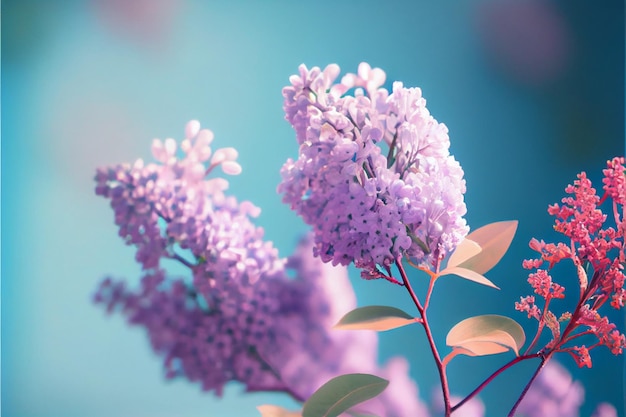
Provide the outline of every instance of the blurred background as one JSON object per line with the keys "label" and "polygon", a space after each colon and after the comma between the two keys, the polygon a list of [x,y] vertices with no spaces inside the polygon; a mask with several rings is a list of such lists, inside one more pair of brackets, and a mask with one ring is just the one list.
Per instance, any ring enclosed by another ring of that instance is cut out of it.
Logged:
{"label": "blurred background", "polygon": [[[109,317],[91,305],[91,294],[105,274],[136,280],[140,273],[132,252],[117,236],[108,202],[94,196],[92,179],[97,166],[149,157],[152,138],[182,137],[185,123],[194,118],[216,133],[216,146],[235,146],[245,172],[231,181],[231,191],[241,199],[249,199],[264,209],[259,221],[284,256],[288,255],[305,225],[283,205],[275,191],[282,163],[297,153],[294,131],[283,119],[281,90],[301,62],[310,67],[338,63],[344,72],[354,72],[361,60],[386,70],[388,89],[394,80],[421,87],[432,115],[450,128],[451,150],[466,171],[468,220],[473,229],[495,220],[520,219],[519,231],[507,256],[487,277],[503,288],[500,292],[449,276],[436,288],[430,318],[441,331],[434,336],[443,347],[447,329],[469,315],[494,313],[512,316],[534,333],[535,324],[512,308],[515,301],[531,292],[520,261],[533,255],[527,244],[531,237],[548,240],[555,238],[546,205],[559,201],[567,184],[584,169],[600,188],[601,171],[607,159],[624,153],[624,3],[620,1],[438,1],[308,1],[85,0],[81,1],[3,0],[2,11],[2,415],[15,417],[180,416],[226,417],[258,415],[255,405],[269,403],[296,406],[281,394],[244,395],[234,383],[220,400],[183,381],[167,382],[142,330],[127,328],[120,316]],[[568,356],[559,359],[587,389],[581,415],[588,416],[598,402],[610,401],[624,417],[624,361],[601,347],[593,352],[594,368],[579,370]],[[436,371],[421,332],[407,327],[380,335],[380,360],[399,354],[407,355],[422,397],[428,400],[437,383]],[[532,373],[532,363],[503,374],[482,396],[490,416],[504,416]],[[501,354],[490,358],[459,358],[449,367],[453,393],[464,395],[511,357]],[[392,304],[412,310],[401,289],[384,282],[362,282],[354,269],[351,273],[360,304]],[[575,285],[569,270],[562,271],[565,284]],[[624,329],[624,314],[610,315]]]}

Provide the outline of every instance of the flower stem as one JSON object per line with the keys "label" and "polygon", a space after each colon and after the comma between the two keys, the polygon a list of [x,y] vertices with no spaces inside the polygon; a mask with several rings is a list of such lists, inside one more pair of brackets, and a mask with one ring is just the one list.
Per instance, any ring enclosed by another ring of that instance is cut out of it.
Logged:
{"label": "flower stem", "polygon": [[512,360],[507,363],[493,373],[476,388],[467,396],[457,404],[451,408],[451,411],[455,411],[481,391],[499,375],[507,369],[516,364],[524,360],[531,359],[539,357],[539,354],[533,354],[529,355],[524,355],[516,357]]}
{"label": "flower stem", "polygon": [[528,354],[534,347],[535,345],[538,341],[544,328],[545,324],[545,319],[546,311],[548,311],[548,309],[551,299],[552,298],[548,297],[541,316],[540,321],[539,319],[538,329],[532,341],[529,345],[524,354]]}
{"label": "flower stem", "polygon": [[439,374],[441,383],[445,410],[445,417],[449,417],[452,411],[451,406],[449,388],[444,366],[437,350],[431,330],[427,319],[426,312],[416,295],[411,286],[405,271],[402,265],[401,258],[397,258],[395,262],[405,287],[409,293],[421,316],[422,320],[421,324],[423,325]]}
{"label": "flower stem", "polygon": [[433,291],[435,280],[436,282],[436,276],[431,276],[424,305],[424,310],[426,310],[428,308],[430,301],[431,296]]}
{"label": "flower stem", "polygon": [[256,386],[252,384],[248,384],[246,391],[249,392],[282,392],[287,394],[297,401],[302,403],[306,402],[306,398],[296,392],[283,381],[281,375],[261,356],[256,347],[250,346],[249,349],[249,353],[267,370],[274,375],[281,385],[271,386],[264,385]]}
{"label": "flower stem", "polygon": [[172,254],[168,256],[170,258],[179,262],[193,271],[196,266],[188,261],[178,254],[173,252]]}
{"label": "flower stem", "polygon": [[529,381],[524,388],[521,394],[509,412],[508,417],[513,417],[519,405],[523,399],[536,378],[547,362],[550,356],[545,356],[541,355],[541,362]]}

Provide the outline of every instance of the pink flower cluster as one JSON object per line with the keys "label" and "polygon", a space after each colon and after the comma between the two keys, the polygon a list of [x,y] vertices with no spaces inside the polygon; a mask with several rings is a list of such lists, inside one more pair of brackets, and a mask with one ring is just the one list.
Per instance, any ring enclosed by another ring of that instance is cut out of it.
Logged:
{"label": "pink flower cluster", "polygon": [[[626,174],[623,157],[617,157],[607,162],[604,172],[603,185],[604,195],[599,197],[585,173],[580,173],[577,180],[565,189],[569,196],[562,199],[562,204],[551,205],[547,211],[556,218],[554,228],[569,240],[554,244],[532,239],[529,246],[541,255],[537,259],[524,260],[523,267],[536,271],[529,274],[528,280],[537,295],[545,299],[543,310],[535,304],[535,296],[522,297],[516,304],[516,309],[539,321],[538,336],[545,326],[552,332],[553,339],[546,347],[546,352],[564,351],[570,353],[580,366],[591,367],[590,350],[601,345],[607,346],[613,354],[621,354],[626,345],[626,338],[608,318],[597,311],[608,301],[615,310],[622,308],[626,299],[624,267],[625,258],[624,253],[625,247],[624,238],[626,227]],[[579,284],[578,293],[578,302],[574,311],[562,313],[559,318],[549,309],[552,300],[565,297],[565,288],[554,281],[549,273],[553,266],[563,260],[571,261],[576,271]],[[589,346],[572,341],[585,336],[594,336],[597,341]],[[599,206],[611,203],[610,217]],[[614,219],[615,227],[608,225],[609,218]]]}
{"label": "pink flower cluster", "polygon": [[[449,152],[448,129],[430,115],[419,88],[406,88],[399,82],[395,82],[391,93],[381,87],[385,80],[385,72],[362,62],[356,74],[346,74],[338,84],[339,66],[332,64],[323,69],[300,66],[300,74],[290,77],[291,85],[283,89],[285,117],[294,127],[299,148],[298,159],[286,161],[281,171],[282,181],[278,188],[285,202],[313,227],[317,254],[323,261],[346,265],[353,263],[364,271],[362,276],[370,278],[381,277],[398,258],[405,257],[417,264],[428,264],[450,252],[469,231],[463,216],[466,212],[464,201],[465,183],[460,165]],[[346,94],[354,88],[354,95]]]}

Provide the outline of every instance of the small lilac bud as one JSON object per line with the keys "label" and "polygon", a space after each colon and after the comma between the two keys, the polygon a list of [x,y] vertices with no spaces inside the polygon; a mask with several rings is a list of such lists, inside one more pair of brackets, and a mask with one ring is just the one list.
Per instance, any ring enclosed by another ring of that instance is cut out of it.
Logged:
{"label": "small lilac bud", "polygon": [[153,156],[156,160],[160,162],[164,162],[167,161],[167,156],[164,149],[163,144],[160,139],[154,139],[152,143],[151,151],[152,151]]}
{"label": "small lilac bud", "polygon": [[221,165],[222,170],[225,174],[232,175],[238,175],[242,172],[242,168],[237,162],[233,161],[223,161]]}
{"label": "small lilac bud", "polygon": [[211,160],[211,165],[216,165],[221,163],[224,161],[234,161],[238,156],[238,152],[234,148],[231,147],[227,148],[223,148],[216,150]]}
{"label": "small lilac bud", "polygon": [[214,138],[214,136],[213,132],[207,129],[203,129],[198,132],[196,139],[196,143],[203,146],[207,146],[211,144]]}
{"label": "small lilac bud", "polygon": [[173,139],[169,138],[165,140],[164,145],[164,149],[168,157],[172,157],[175,156],[176,151],[177,147],[176,141]]}
{"label": "small lilac bud", "polygon": [[191,120],[186,124],[185,129],[185,138],[190,139],[194,138],[198,133],[200,129],[200,122],[196,120]]}

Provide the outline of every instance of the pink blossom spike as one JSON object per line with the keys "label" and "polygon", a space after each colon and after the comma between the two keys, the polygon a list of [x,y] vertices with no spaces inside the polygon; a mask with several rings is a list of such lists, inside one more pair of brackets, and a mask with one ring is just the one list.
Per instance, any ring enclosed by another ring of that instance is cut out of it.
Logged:
{"label": "pink blossom spike", "polygon": [[605,176],[603,180],[604,185],[603,188],[614,201],[618,205],[626,205],[626,168],[624,167],[625,161],[625,157],[616,157],[611,160],[607,161],[607,167],[603,172]]}
{"label": "pink blossom spike", "polygon": [[[554,339],[543,348],[544,352],[568,352],[580,367],[592,367],[590,351],[598,346],[604,345],[615,355],[621,354],[626,348],[626,336],[607,317],[598,312],[605,303],[616,309],[622,308],[626,298],[624,268],[625,231],[618,213],[624,210],[624,185],[626,181],[622,156],[608,161],[608,168],[604,170],[604,197],[600,198],[585,172],[581,172],[573,183],[564,189],[568,195],[561,200],[561,204],[553,204],[548,207],[548,213],[555,217],[554,229],[565,236],[565,242],[547,243],[533,238],[530,242],[530,247],[541,255],[538,259],[524,260],[523,267],[534,271],[529,274],[528,279],[536,294],[545,299],[544,311],[538,317],[534,297],[523,298],[515,304],[516,309],[538,319],[542,330],[546,326],[552,331]],[[571,262],[578,283],[576,309],[562,314],[557,322],[556,315],[547,308],[552,307],[551,300],[565,297],[565,288],[552,280],[549,271],[559,262]],[[572,347],[571,342],[583,336],[597,338],[597,343]],[[614,216],[606,215],[601,209],[607,205]],[[565,330],[561,333],[561,322]]]}

